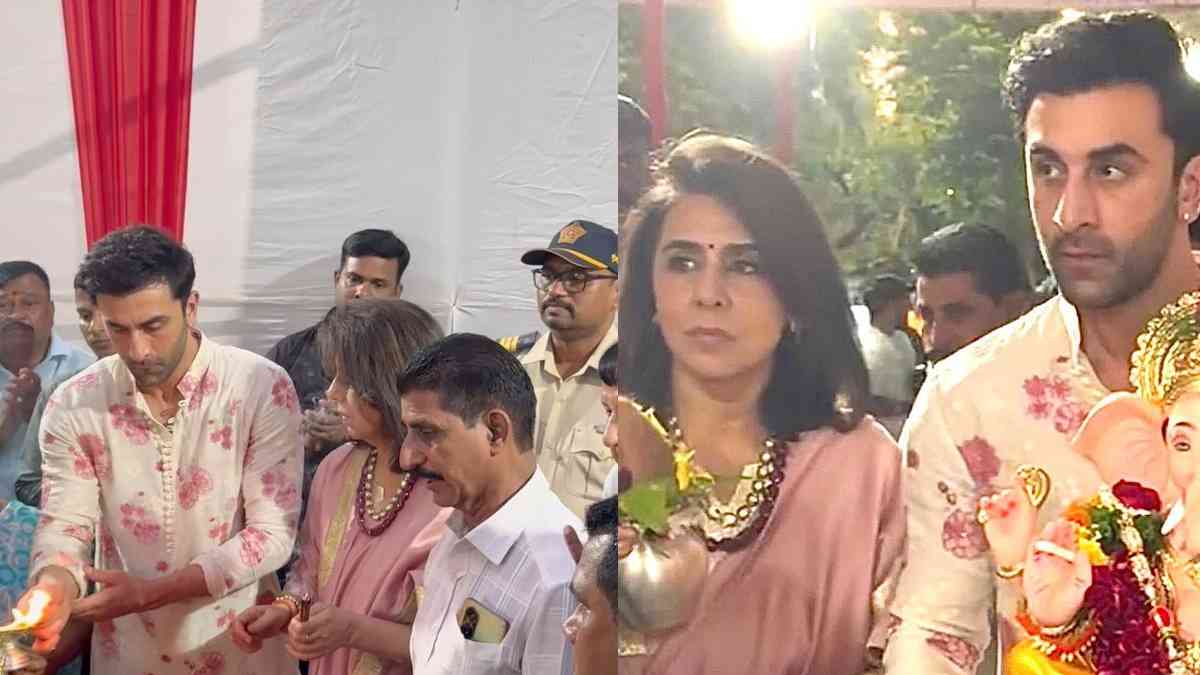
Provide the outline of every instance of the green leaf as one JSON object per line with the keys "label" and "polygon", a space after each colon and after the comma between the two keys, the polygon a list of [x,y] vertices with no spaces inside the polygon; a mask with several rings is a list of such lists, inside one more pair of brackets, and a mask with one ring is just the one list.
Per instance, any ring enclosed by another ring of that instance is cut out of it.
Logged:
{"label": "green leaf", "polygon": [[621,514],[628,520],[641,527],[643,531],[662,536],[666,535],[670,511],[669,506],[672,496],[672,478],[660,478],[634,485],[620,495],[618,502]]}

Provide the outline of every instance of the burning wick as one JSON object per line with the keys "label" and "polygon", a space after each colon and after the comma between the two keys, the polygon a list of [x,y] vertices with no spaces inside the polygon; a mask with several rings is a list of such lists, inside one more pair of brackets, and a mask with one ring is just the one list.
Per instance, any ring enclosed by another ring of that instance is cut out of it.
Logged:
{"label": "burning wick", "polygon": [[43,590],[35,589],[30,596],[28,612],[23,612],[18,608],[14,607],[11,612],[15,620],[4,626],[0,626],[0,632],[7,632],[28,630],[42,621],[45,611],[51,600],[50,595]]}

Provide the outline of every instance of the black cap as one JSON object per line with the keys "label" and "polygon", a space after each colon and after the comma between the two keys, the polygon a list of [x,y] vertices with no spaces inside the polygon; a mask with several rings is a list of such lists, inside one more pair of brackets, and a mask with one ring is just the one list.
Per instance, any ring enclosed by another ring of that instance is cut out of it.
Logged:
{"label": "black cap", "polygon": [[576,220],[569,223],[556,234],[547,248],[530,250],[521,256],[521,262],[528,265],[542,265],[550,254],[579,267],[590,269],[610,270],[613,274],[618,274],[618,238],[615,232],[590,221]]}

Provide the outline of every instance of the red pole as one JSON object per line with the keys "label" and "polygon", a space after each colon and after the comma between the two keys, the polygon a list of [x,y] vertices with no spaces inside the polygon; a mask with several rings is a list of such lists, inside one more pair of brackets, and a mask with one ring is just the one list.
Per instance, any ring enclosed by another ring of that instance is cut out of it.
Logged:
{"label": "red pole", "polygon": [[645,0],[642,6],[642,33],[641,54],[644,90],[642,103],[651,121],[652,127],[651,147],[656,147],[668,133],[664,54],[664,34],[665,0]]}

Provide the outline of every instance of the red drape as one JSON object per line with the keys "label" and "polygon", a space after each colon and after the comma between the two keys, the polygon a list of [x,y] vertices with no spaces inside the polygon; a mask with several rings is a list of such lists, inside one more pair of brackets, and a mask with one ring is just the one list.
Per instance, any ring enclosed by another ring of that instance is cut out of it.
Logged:
{"label": "red drape", "polygon": [[645,0],[642,9],[642,36],[641,53],[644,93],[642,103],[652,123],[652,146],[657,146],[668,133],[664,54],[664,34],[665,4],[664,0]]}
{"label": "red drape", "polygon": [[178,240],[182,240],[186,186],[196,0],[62,0],[88,247],[106,234],[129,224],[151,224],[162,228]]}

